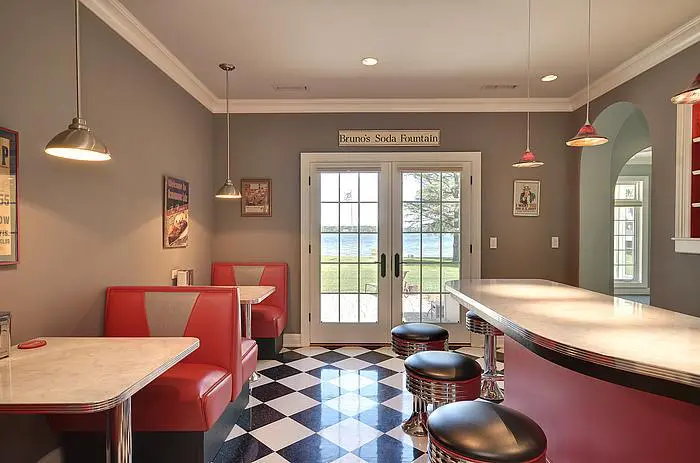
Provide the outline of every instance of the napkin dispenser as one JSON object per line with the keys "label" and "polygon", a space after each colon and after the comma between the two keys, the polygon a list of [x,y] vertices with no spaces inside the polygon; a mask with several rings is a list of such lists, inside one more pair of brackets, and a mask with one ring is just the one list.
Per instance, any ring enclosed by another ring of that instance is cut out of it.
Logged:
{"label": "napkin dispenser", "polygon": [[0,359],[4,358],[9,356],[11,343],[10,332],[11,312],[0,312]]}

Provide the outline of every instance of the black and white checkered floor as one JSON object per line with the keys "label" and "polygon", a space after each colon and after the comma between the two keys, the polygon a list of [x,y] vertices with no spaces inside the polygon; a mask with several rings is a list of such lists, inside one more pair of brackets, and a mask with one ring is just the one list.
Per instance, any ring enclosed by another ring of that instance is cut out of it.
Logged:
{"label": "black and white checkered floor", "polygon": [[[427,463],[426,450],[427,438],[413,438],[403,433],[400,425],[411,413],[412,396],[406,392],[403,360],[396,358],[389,347],[308,347],[296,349],[284,349],[277,360],[259,360],[258,370],[263,377],[252,385],[250,403],[215,459],[213,463],[376,463]],[[455,349],[478,360],[483,365],[483,348],[462,347]]]}

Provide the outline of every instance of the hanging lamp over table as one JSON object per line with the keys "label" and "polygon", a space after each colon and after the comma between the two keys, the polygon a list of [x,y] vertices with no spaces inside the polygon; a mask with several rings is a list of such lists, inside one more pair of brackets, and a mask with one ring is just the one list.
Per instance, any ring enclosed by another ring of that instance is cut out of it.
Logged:
{"label": "hanging lamp over table", "polygon": [[218,66],[226,73],[225,95],[226,101],[227,143],[227,177],[223,186],[219,189],[215,195],[215,198],[222,199],[240,199],[241,195],[239,191],[233,183],[230,177],[230,123],[229,100],[229,73],[236,67],[227,63],[222,63]]}

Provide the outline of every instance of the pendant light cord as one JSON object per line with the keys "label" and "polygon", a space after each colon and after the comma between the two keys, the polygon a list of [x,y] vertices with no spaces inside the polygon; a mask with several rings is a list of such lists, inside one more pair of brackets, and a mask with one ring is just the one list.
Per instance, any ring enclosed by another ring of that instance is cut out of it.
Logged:
{"label": "pendant light cord", "polygon": [[530,152],[530,111],[529,109],[531,85],[530,78],[531,80],[531,0],[528,0],[528,37],[527,74],[527,100],[528,105],[527,118],[527,133],[526,150]]}
{"label": "pendant light cord", "polygon": [[589,113],[590,103],[590,72],[591,50],[591,6],[592,0],[588,0],[588,39],[587,62],[587,94],[586,117],[586,124],[590,125]]}
{"label": "pendant light cord", "polygon": [[226,83],[225,87],[226,107],[227,136],[227,181],[230,181],[230,123],[229,100],[229,76],[230,70],[226,68]]}
{"label": "pendant light cord", "polygon": [[76,111],[78,120],[82,118],[82,108],[81,85],[80,56],[80,33],[79,18],[80,0],[75,0],[75,57],[76,79]]}

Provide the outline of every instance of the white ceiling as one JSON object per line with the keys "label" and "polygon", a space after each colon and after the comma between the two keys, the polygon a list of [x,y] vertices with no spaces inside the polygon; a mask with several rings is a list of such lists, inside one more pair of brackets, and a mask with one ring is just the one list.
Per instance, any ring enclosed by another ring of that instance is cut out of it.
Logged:
{"label": "white ceiling", "polygon": [[[224,73],[216,66],[225,60],[238,66],[232,77],[231,99],[325,98],[485,98],[526,96],[527,0],[121,0],[122,4],[200,80],[220,99],[224,96]],[[601,76],[684,24],[700,16],[700,0],[593,0],[593,40],[592,81]],[[585,86],[587,0],[533,0],[532,97],[570,97]],[[483,84],[519,84],[516,90],[481,90]],[[277,92],[274,85],[292,86],[307,85],[309,92]],[[381,61],[377,67],[364,67],[359,61],[366,56],[376,56]],[[546,84],[539,81],[539,75],[557,73],[560,79]]]}

